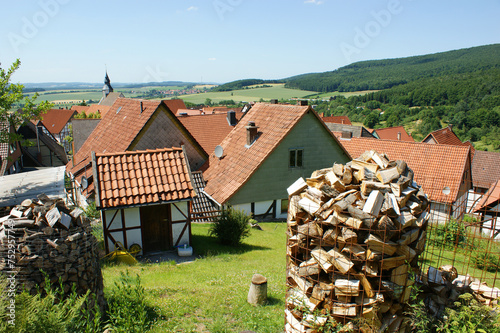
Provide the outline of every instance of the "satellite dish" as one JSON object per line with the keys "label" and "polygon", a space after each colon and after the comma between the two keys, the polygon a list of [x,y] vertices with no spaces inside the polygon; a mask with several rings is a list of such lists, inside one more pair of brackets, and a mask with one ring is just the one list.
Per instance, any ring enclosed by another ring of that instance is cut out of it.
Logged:
{"label": "satellite dish", "polygon": [[86,190],[88,186],[88,179],[84,176],[83,176],[81,181],[81,185],[83,190]]}
{"label": "satellite dish", "polygon": [[449,195],[451,192],[450,188],[446,186],[447,187],[444,187],[442,191],[444,193],[442,194]]}
{"label": "satellite dish", "polygon": [[223,146],[217,145],[215,148],[215,149],[214,153],[217,158],[221,158],[223,155],[224,151],[222,147]]}

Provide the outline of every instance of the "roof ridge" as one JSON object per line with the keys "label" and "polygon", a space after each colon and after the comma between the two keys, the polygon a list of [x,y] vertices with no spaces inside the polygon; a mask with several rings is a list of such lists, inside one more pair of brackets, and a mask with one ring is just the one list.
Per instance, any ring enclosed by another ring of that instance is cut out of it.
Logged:
{"label": "roof ridge", "polygon": [[100,153],[96,153],[96,157],[106,157],[120,155],[132,155],[148,153],[166,152],[181,151],[183,150],[182,147],[167,147],[163,148],[149,149],[142,150],[126,151],[118,152]]}

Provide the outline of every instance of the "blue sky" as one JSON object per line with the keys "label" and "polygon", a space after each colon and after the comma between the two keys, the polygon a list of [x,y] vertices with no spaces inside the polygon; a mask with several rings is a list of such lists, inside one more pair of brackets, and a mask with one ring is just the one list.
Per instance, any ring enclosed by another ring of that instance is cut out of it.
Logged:
{"label": "blue sky", "polygon": [[4,69],[19,57],[23,63],[13,78],[13,82],[102,82],[106,67],[112,82],[186,81],[223,82],[246,78],[278,79],[305,73],[329,71],[356,61],[402,57],[439,52],[500,42],[500,0],[463,1],[399,0],[150,0],[143,1],[118,0],[29,0],[4,2],[0,16],[0,62]]}

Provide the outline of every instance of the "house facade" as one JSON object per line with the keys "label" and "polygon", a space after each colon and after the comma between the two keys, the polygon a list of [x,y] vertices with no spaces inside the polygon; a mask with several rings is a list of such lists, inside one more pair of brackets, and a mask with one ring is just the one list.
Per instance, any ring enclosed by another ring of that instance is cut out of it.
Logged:
{"label": "house facade", "polygon": [[95,199],[96,205],[101,211],[105,248],[107,253],[114,250],[118,244],[129,250],[132,245],[138,245],[141,249],[141,254],[169,250],[180,245],[191,245],[191,222],[190,213],[191,203],[196,194],[192,182],[192,178],[185,152],[182,148],[164,148],[160,149],[98,154],[93,154],[93,171],[95,180],[96,194]]}
{"label": "house facade", "polygon": [[317,114],[310,106],[302,106],[256,103],[222,142],[218,152],[211,153],[203,174],[207,184],[203,192],[220,205],[231,205],[252,214],[256,218],[286,218],[288,203],[287,188],[300,177],[308,178],[314,170],[330,167],[335,163],[346,163],[351,158]]}

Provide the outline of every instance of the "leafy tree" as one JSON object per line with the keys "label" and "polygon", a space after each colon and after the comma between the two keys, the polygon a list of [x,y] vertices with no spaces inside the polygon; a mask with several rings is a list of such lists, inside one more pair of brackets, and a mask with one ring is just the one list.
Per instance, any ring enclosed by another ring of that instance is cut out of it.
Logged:
{"label": "leafy tree", "polygon": [[369,128],[374,128],[377,123],[378,125],[379,119],[379,117],[378,112],[374,111],[374,112],[369,113],[366,117],[363,123],[363,125]]}
{"label": "leafy tree", "polygon": [[[15,128],[32,119],[39,119],[41,114],[51,108],[52,104],[46,101],[45,101],[37,105],[34,103],[39,95],[36,93],[31,97],[23,97],[23,85],[10,83],[11,78],[15,71],[19,68],[21,63],[19,59],[18,59],[6,70],[0,67],[0,124],[7,123]],[[0,133],[0,142],[13,142],[22,140],[22,136],[15,133],[9,133],[8,131]],[[22,103],[22,108],[15,110],[15,106]]]}

